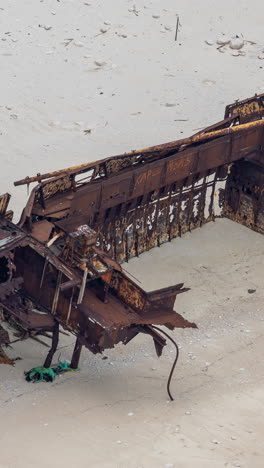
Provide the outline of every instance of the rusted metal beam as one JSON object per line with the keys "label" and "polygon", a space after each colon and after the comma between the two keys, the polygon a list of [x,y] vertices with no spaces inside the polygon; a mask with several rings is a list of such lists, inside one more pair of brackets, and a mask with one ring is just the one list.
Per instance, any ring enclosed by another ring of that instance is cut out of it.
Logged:
{"label": "rusted metal beam", "polygon": [[11,196],[9,193],[7,193],[0,196],[0,217],[1,217],[5,216],[7,209]]}
{"label": "rusted metal beam", "polygon": [[52,344],[48,354],[45,360],[44,365],[43,367],[48,368],[51,366],[52,360],[55,353],[56,352],[59,340],[59,323],[55,321],[55,323],[52,335]]}
{"label": "rusted metal beam", "polygon": [[76,341],[72,357],[71,361],[71,365],[70,365],[72,369],[77,369],[78,367],[81,354],[82,349],[82,345],[78,339],[77,337]]}

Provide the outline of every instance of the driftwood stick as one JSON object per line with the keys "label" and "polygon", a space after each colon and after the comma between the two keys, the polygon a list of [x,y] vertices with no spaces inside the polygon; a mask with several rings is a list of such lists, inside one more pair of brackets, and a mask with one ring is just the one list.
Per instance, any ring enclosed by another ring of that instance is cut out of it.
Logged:
{"label": "driftwood stick", "polygon": [[179,15],[177,15],[176,29],[175,36],[175,41],[177,41],[178,32],[179,26]]}

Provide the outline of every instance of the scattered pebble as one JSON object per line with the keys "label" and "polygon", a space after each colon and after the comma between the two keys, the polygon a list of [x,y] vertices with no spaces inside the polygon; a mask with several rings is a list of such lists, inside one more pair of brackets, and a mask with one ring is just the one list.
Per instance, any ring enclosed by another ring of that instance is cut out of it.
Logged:
{"label": "scattered pebble", "polygon": [[103,35],[104,34],[109,30],[106,28],[101,28],[100,31]]}
{"label": "scattered pebble", "polygon": [[236,51],[232,53],[232,56],[236,56],[234,57],[240,56],[240,53],[237,51]]}
{"label": "scattered pebble", "polygon": [[206,44],[211,46],[215,44],[215,41],[211,39],[209,39],[205,40],[205,42]]}
{"label": "scattered pebble", "polygon": [[214,444],[220,444],[220,443],[217,439],[213,439],[212,442]]}
{"label": "scattered pebble", "polygon": [[166,31],[171,31],[172,30],[170,26],[169,25],[165,25],[164,28]]}
{"label": "scattered pebble", "polygon": [[173,468],[174,466],[174,464],[172,463],[166,463],[164,466],[167,468]]}
{"label": "scattered pebble", "polygon": [[39,24],[39,27],[45,29],[47,31],[51,30],[52,28],[52,26],[48,25]]}
{"label": "scattered pebble", "polygon": [[191,415],[191,412],[190,411],[186,411],[185,414],[186,415]]}
{"label": "scattered pebble", "polygon": [[251,294],[255,293],[256,291],[256,289],[248,289],[248,293]]}
{"label": "scattered pebble", "polygon": [[235,436],[231,436],[231,440],[236,440],[236,437]]}
{"label": "scattered pebble", "polygon": [[120,440],[117,440],[116,442],[117,444],[121,444],[124,443]]}
{"label": "scattered pebble", "polygon": [[240,50],[244,45],[244,40],[238,37],[234,38],[232,38],[229,45],[230,48],[236,50]]}
{"label": "scattered pebble", "polygon": [[128,415],[129,417],[134,416],[134,413],[133,412],[129,412]]}
{"label": "scattered pebble", "polygon": [[156,371],[158,369],[154,367],[151,368],[152,371]]}
{"label": "scattered pebble", "polygon": [[102,67],[106,65],[106,62],[102,60],[95,60],[95,62],[94,62],[98,67]]}
{"label": "scattered pebble", "polygon": [[225,45],[229,44],[230,40],[230,38],[229,38],[223,34],[222,36],[217,39],[217,44],[220,45]]}
{"label": "scattered pebble", "polygon": [[79,41],[74,41],[73,44],[77,47],[83,47],[84,45],[84,43]]}
{"label": "scattered pebble", "polygon": [[156,14],[154,14],[151,16],[155,19],[161,18],[160,17],[160,15]]}
{"label": "scattered pebble", "polygon": [[135,14],[137,17],[139,13],[139,11],[134,3],[133,7],[129,8],[128,11]]}
{"label": "scattered pebble", "polygon": [[168,102],[166,104],[165,102],[165,107],[174,107],[178,104],[174,103],[170,102],[172,103]]}
{"label": "scattered pebble", "polygon": [[213,80],[205,79],[207,80],[203,80],[202,83],[203,83],[210,86],[214,85],[216,82]]}
{"label": "scattered pebble", "polygon": [[264,53],[258,55],[258,59],[263,60],[264,60]]}

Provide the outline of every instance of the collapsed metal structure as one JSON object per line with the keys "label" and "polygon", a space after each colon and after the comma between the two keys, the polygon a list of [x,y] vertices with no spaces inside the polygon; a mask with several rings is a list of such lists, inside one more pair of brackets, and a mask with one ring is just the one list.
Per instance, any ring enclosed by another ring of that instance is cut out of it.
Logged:
{"label": "collapsed metal structure", "polygon": [[[260,233],[264,234],[264,94],[252,98],[227,106],[224,120],[188,138],[63,170],[24,179],[14,183],[19,185],[37,182],[29,197],[18,224],[12,224],[12,212],[7,211],[10,196],[6,194],[0,197],[0,303],[5,319],[20,329],[22,338],[52,331],[52,345],[44,365],[49,368],[58,343],[59,325],[77,336],[71,366],[76,369],[83,344],[95,354],[120,342],[127,343],[139,333],[146,333],[153,338],[158,356],[166,343],[154,325],[164,325],[171,329],[175,327],[197,327],[173,310],[176,295],[187,290],[182,284],[147,293],[125,274],[120,264],[129,259],[218,217],[226,217],[243,224]],[[0,327],[0,344],[8,344],[8,335]],[[2,361],[11,361],[3,354]]]}

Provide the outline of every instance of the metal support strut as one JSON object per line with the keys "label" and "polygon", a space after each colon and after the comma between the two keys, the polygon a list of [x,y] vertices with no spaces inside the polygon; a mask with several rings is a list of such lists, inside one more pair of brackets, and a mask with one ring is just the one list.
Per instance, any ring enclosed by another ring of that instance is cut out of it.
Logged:
{"label": "metal support strut", "polygon": [[51,365],[53,357],[57,349],[58,344],[59,340],[59,324],[60,323],[56,322],[55,323],[52,336],[52,344],[45,361],[44,363],[44,367],[48,369]]}
{"label": "metal support strut", "polygon": [[77,337],[74,349],[72,356],[71,363],[70,367],[73,369],[77,369],[78,367],[80,356],[81,355],[82,345],[78,339]]}

